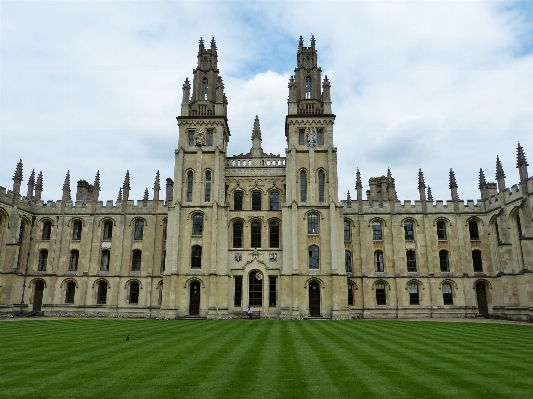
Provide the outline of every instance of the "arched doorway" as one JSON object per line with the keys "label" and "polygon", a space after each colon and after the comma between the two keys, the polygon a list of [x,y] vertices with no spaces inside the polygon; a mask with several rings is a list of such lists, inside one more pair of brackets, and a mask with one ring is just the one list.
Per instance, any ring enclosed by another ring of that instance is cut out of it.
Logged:
{"label": "arched doorway", "polygon": [[488,306],[486,288],[486,284],[483,282],[479,282],[477,283],[476,284],[476,292],[478,308],[479,313],[483,315],[488,316],[489,312],[488,311]]}
{"label": "arched doorway", "polygon": [[190,298],[189,311],[189,315],[199,315],[200,307],[200,284],[198,281],[194,281],[190,283]]}
{"label": "arched doorway", "polygon": [[309,312],[310,316],[320,316],[320,284],[316,281],[312,281],[309,285]]}
{"label": "arched doorway", "polygon": [[41,311],[44,288],[44,282],[42,281],[38,281],[35,283],[34,290],[33,311]]}

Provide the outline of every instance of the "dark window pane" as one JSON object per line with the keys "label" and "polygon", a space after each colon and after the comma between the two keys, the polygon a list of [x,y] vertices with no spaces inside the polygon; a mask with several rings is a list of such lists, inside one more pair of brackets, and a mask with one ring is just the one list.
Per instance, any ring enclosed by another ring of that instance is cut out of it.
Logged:
{"label": "dark window pane", "polygon": [[269,247],[272,248],[279,248],[280,244],[279,233],[280,231],[279,226],[279,222],[275,221],[269,223]]}
{"label": "dark window pane", "polygon": [[134,250],[132,256],[132,271],[140,271],[141,269],[141,264],[142,252],[139,250]]}
{"label": "dark window pane", "polygon": [[78,267],[79,251],[77,250],[72,250],[70,255],[69,270],[70,271],[76,271]]}
{"label": "dark window pane", "polygon": [[309,248],[309,268],[314,269],[320,268],[319,267],[319,248],[315,245],[311,245]]}
{"label": "dark window pane", "polygon": [[103,250],[101,256],[101,261],[100,270],[103,271],[108,271],[109,269],[110,252],[107,250]]}
{"label": "dark window pane", "polygon": [[233,248],[242,248],[243,246],[243,223],[241,222],[234,222],[233,225]]}
{"label": "dark window pane", "polygon": [[345,241],[349,241],[351,238],[351,226],[349,221],[344,221],[344,239]]}
{"label": "dark window pane", "polygon": [[252,192],[252,210],[261,210],[261,196],[262,198],[261,192],[257,191],[253,191],[255,192]]}
{"label": "dark window pane", "polygon": [[208,132],[207,135],[207,146],[212,146],[213,144],[213,134],[212,132]]}
{"label": "dark window pane", "polygon": [[482,262],[481,251],[477,250],[473,250],[472,253],[473,267],[475,272],[481,272],[483,271]]}
{"label": "dark window pane", "polygon": [[193,229],[192,234],[195,235],[201,235],[203,231],[203,216],[199,214],[195,214],[193,217]]}
{"label": "dark window pane", "polygon": [[373,222],[372,226],[373,234],[373,240],[382,240],[382,227],[381,223],[377,222]]}
{"label": "dark window pane", "polygon": [[442,250],[439,252],[440,266],[441,272],[448,272],[449,270],[449,262],[448,253],[446,250]]}
{"label": "dark window pane", "polygon": [[72,239],[75,240],[81,240],[82,223],[79,221],[75,221],[73,227],[73,234]]}
{"label": "dark window pane", "polygon": [[139,298],[139,284],[135,282],[134,282],[130,284],[130,290],[129,303],[132,304],[138,304]]}
{"label": "dark window pane", "polygon": [[346,250],[345,251],[345,268],[346,272],[352,272],[352,255],[350,251]]}
{"label": "dark window pane", "polygon": [[349,283],[348,286],[348,305],[353,307],[354,303],[353,286],[354,285]]}
{"label": "dark window pane", "polygon": [[383,252],[379,250],[378,250],[374,252],[374,256],[375,270],[377,272],[384,272]]}
{"label": "dark window pane", "polygon": [[317,214],[309,214],[308,217],[308,234],[317,234],[319,233],[318,216]]}
{"label": "dark window pane", "polygon": [[108,240],[112,238],[112,232],[113,222],[109,221],[104,222],[103,237],[104,240]]}
{"label": "dark window pane", "polygon": [[238,191],[234,193],[234,210],[242,210],[243,200],[243,193],[240,191]]}
{"label": "dark window pane", "polygon": [[410,306],[411,305],[419,305],[419,292],[418,285],[415,283],[414,283],[409,284]]}
{"label": "dark window pane", "polygon": [[48,252],[47,250],[41,250],[39,254],[39,258],[38,269],[40,271],[45,271],[46,269],[47,264]]}
{"label": "dark window pane", "polygon": [[192,202],[193,184],[193,175],[192,171],[189,171],[187,174],[187,202]]}
{"label": "dark window pane", "polygon": [[320,128],[317,132],[317,145],[321,145],[320,146],[324,144],[324,137],[323,132]]}
{"label": "dark window pane", "polygon": [[318,175],[319,191],[319,202],[325,202],[325,173],[321,171],[320,171]]}
{"label": "dark window pane", "polygon": [[251,247],[254,248],[260,248],[261,246],[261,223],[259,222],[253,222],[251,225]]}
{"label": "dark window pane", "polygon": [[193,132],[189,132],[188,141],[188,145],[190,146],[194,146],[194,140],[195,136]]}
{"label": "dark window pane", "polygon": [[406,240],[414,240],[414,234],[413,223],[409,221],[404,223],[404,227],[405,237]]}
{"label": "dark window pane", "polygon": [[277,298],[277,277],[273,276],[269,276],[269,305],[270,307],[274,307],[276,306]]}
{"label": "dark window pane", "polygon": [[307,188],[307,182],[306,173],[305,171],[301,171],[300,174],[300,184],[301,198],[301,202],[306,202]]}
{"label": "dark window pane", "polygon": [[205,202],[210,202],[211,194],[211,172],[209,171],[207,171],[205,175]]}
{"label": "dark window pane", "polygon": [[414,251],[407,251],[406,255],[407,259],[407,271],[410,272],[415,272],[417,271],[416,264],[416,255]]}
{"label": "dark window pane", "polygon": [[135,223],[134,238],[134,240],[142,240],[143,238],[144,226],[144,222],[140,220],[137,220]]}
{"label": "dark window pane", "polygon": [[478,225],[477,221],[473,220],[472,219],[469,223],[469,226],[470,240],[479,240],[479,234]]}
{"label": "dark window pane", "polygon": [[441,221],[438,221],[437,224],[437,234],[438,240],[446,240],[446,226],[445,222]]}
{"label": "dark window pane", "polygon": [[274,191],[270,193],[270,210],[279,210],[279,193],[280,192]]}
{"label": "dark window pane", "polygon": [[262,279],[257,279],[259,271],[252,271],[249,276],[249,306],[262,306],[262,294],[263,292]]}
{"label": "dark window pane", "polygon": [[305,143],[305,131],[302,129],[300,129],[299,132],[299,143],[300,145],[304,145]]}
{"label": "dark window pane", "polygon": [[442,286],[443,298],[444,305],[453,305],[453,299],[452,288],[451,284],[447,283],[444,283]]}
{"label": "dark window pane", "polygon": [[66,288],[66,292],[65,303],[69,304],[73,304],[74,302],[75,293],[76,287],[76,283],[71,281],[69,283],[68,281]]}
{"label": "dark window pane", "polygon": [[236,307],[241,306],[242,302],[242,278],[242,276],[235,277],[235,289],[234,306]]}
{"label": "dark window pane", "polygon": [[196,245],[192,247],[191,266],[191,268],[198,269],[202,268],[201,267],[202,247],[197,245]]}
{"label": "dark window pane", "polygon": [[105,282],[100,282],[98,285],[98,292],[97,303],[100,304],[105,304],[107,299],[107,283]]}
{"label": "dark window pane", "polygon": [[386,298],[385,285],[381,283],[377,283],[375,287],[376,295],[376,304],[379,305],[386,305]]}
{"label": "dark window pane", "polygon": [[42,239],[43,240],[50,240],[51,230],[51,226],[52,228],[51,222],[47,221],[43,224]]}

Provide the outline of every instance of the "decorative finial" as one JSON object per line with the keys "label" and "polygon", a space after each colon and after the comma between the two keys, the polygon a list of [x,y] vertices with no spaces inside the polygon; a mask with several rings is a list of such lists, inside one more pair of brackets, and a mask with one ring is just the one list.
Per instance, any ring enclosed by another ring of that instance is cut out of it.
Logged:
{"label": "decorative finial", "polygon": [[117,201],[122,201],[122,188],[120,188],[119,191]]}
{"label": "decorative finial", "polygon": [[23,178],[23,164],[21,158],[17,164],[16,170],[13,179],[15,181],[22,182]]}
{"label": "decorative finial", "polygon": [[453,168],[450,168],[449,177],[449,187],[450,189],[454,188],[458,188],[456,181],[455,175],[452,169]]}
{"label": "decorative finial", "polygon": [[480,168],[479,175],[479,183],[478,187],[480,190],[484,188],[486,184],[486,181],[484,173],[482,169],[483,168]]}
{"label": "decorative finial", "polygon": [[156,174],[156,176],[154,184],[154,190],[160,191],[160,174],[159,169]]}
{"label": "decorative finial", "polygon": [[252,139],[256,138],[256,137],[260,139],[261,141],[261,133],[259,119],[257,114],[255,117],[252,135]]}
{"label": "decorative finial", "polygon": [[93,185],[95,190],[98,191],[100,191],[100,177],[99,170],[98,170],[95,176],[94,185]]}
{"label": "decorative finial", "polygon": [[518,141],[517,154],[517,168],[520,168],[520,166],[529,166],[527,162],[526,157],[524,153],[523,149],[519,142]]}
{"label": "decorative finial", "polygon": [[124,185],[123,183],[123,188],[129,190],[130,188],[130,179],[129,170],[127,170],[127,172],[125,176]]}
{"label": "decorative finial", "polygon": [[427,197],[429,201],[433,201],[433,198],[431,188],[429,185],[427,188],[428,189],[427,192]]}
{"label": "decorative finial", "polygon": [[362,186],[361,175],[359,170],[357,167],[356,178],[356,182],[355,189],[362,188]]}
{"label": "decorative finial", "polygon": [[418,179],[418,189],[425,188],[426,188],[423,172],[422,173],[421,168],[419,168]]}
{"label": "decorative finial", "polygon": [[37,178],[36,189],[42,191],[43,189],[43,175],[41,170]]}
{"label": "decorative finial", "polygon": [[501,177],[505,178],[506,177],[500,160],[499,161],[499,157],[497,154],[496,171],[496,179],[497,179]]}

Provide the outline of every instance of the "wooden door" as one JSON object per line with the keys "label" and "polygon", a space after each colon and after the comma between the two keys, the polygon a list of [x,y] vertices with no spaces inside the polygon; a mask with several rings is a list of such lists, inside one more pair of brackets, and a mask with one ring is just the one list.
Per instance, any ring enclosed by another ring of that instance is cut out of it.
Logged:
{"label": "wooden door", "polygon": [[478,282],[476,285],[476,290],[478,307],[479,313],[483,315],[487,315],[489,314],[488,309],[487,297],[486,292],[486,286],[483,282]]}
{"label": "wooden door", "polygon": [[318,282],[314,281],[309,284],[309,312],[310,316],[320,316],[320,286]]}
{"label": "wooden door", "polygon": [[190,285],[190,296],[189,315],[199,315],[200,305],[200,283],[198,282],[192,282]]}
{"label": "wooden door", "polygon": [[44,288],[44,284],[42,281],[38,281],[35,285],[34,291],[33,310],[34,311],[41,311],[42,303]]}

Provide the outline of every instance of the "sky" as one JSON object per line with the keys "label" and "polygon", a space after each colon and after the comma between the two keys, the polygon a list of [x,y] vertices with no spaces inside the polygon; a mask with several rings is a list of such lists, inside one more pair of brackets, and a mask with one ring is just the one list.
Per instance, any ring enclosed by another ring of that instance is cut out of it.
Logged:
{"label": "sky", "polygon": [[450,200],[449,171],[454,170],[461,200],[480,198],[478,183],[480,167],[489,181],[495,181],[496,155],[501,159],[509,187],[519,182],[515,150],[519,141],[531,161],[533,154],[533,1],[134,1],[0,1],[0,185],[11,190],[17,161],[23,159],[24,177],[21,193],[25,196],[31,169],[44,175],[43,200],[60,200],[66,172],[70,171],[73,198],[79,178],[92,182],[98,169],[101,177],[100,200],[116,200],[127,169],[131,177],[130,199],[141,200],[146,187],[152,192],[156,171],[160,171],[162,180],[173,176],[174,150],[177,146],[182,84],[196,66],[199,37],[208,42],[215,36],[220,70],[228,100],[228,121],[231,132],[228,156],[249,152],[255,115],[259,116],[265,153],[284,154],[286,145],[284,133],[289,77],[294,73],[299,35],[303,36],[305,46],[309,46],[311,35],[315,35],[319,66],[331,82],[332,107],[335,115],[334,142],[338,150],[339,199],[345,199],[348,189],[355,200],[355,177],[359,167],[365,191],[370,177],[386,175],[389,167],[397,185],[398,200],[418,200],[418,172],[421,168],[435,200]]}

